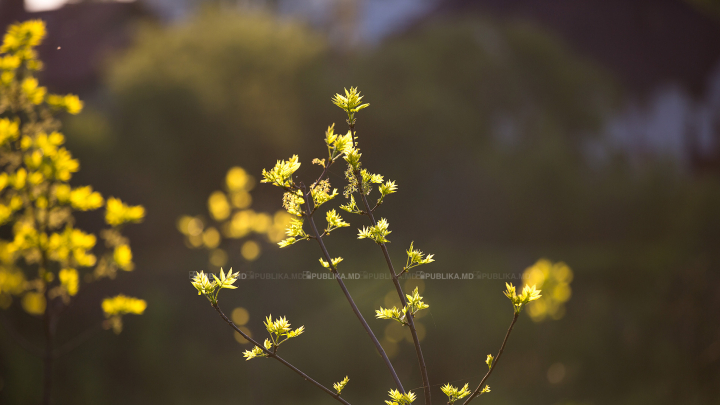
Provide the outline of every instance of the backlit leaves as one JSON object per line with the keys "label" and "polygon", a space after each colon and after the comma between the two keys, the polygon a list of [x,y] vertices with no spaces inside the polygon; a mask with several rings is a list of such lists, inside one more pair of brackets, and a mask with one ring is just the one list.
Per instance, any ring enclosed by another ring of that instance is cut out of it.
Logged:
{"label": "backlit leaves", "polygon": [[442,392],[448,397],[448,403],[451,404],[467,396],[471,393],[468,388],[468,384],[466,384],[460,389],[451,385],[449,383],[441,387]]}
{"label": "backlit leaves", "polygon": [[299,168],[301,164],[298,160],[298,155],[293,155],[289,160],[278,160],[275,166],[270,171],[263,169],[262,174],[263,178],[260,182],[265,183],[269,183],[282,188],[294,188],[295,184],[292,180],[292,176]]}
{"label": "backlit leaves", "polygon": [[539,299],[541,297],[540,290],[536,290],[536,285],[531,287],[527,285],[524,287],[522,293],[519,295],[516,294],[515,286],[509,283],[506,283],[506,290],[504,293],[511,301],[514,307],[515,313],[519,313],[522,309],[526,303]]}
{"label": "backlit leaves", "polygon": [[338,194],[337,189],[330,189],[330,183],[327,179],[319,181],[316,185],[311,188],[311,193],[316,208],[329,201],[336,197]]}
{"label": "backlit leaves", "polygon": [[376,318],[394,320],[404,325],[408,325],[406,317],[409,312],[413,316],[421,310],[429,308],[429,306],[422,301],[423,296],[419,296],[419,291],[416,286],[412,294],[406,294],[407,304],[404,308],[400,309],[394,307],[391,309],[381,308],[376,311]]}
{"label": "backlit leaves", "polygon": [[[331,260],[332,264],[332,268],[337,269],[337,264],[338,264],[344,260],[341,256],[336,258],[332,258]],[[321,264],[324,268],[331,269],[330,264],[321,258],[319,260]]]}
{"label": "backlit leaves", "polygon": [[281,248],[286,247],[295,243],[299,241],[309,239],[309,235],[304,231],[303,226],[304,221],[302,217],[293,217],[290,222],[286,231],[286,235],[290,237],[278,243]]}
{"label": "backlit leaves", "polygon": [[331,231],[341,227],[347,227],[351,225],[344,221],[337,212],[333,209],[326,213],[326,218],[328,226],[325,230],[326,234],[329,234]]}
{"label": "backlit leaves", "polygon": [[365,227],[359,231],[358,235],[358,239],[363,239],[367,238],[372,240],[379,244],[386,243],[390,243],[386,238],[386,236],[393,231],[389,231],[389,223],[385,218],[381,218],[375,226]]}
{"label": "backlit leaves", "polygon": [[389,395],[391,399],[390,401],[387,400],[385,401],[386,405],[409,405],[415,401],[416,397],[414,393],[410,392],[403,394],[398,391],[393,389],[389,391]]}
{"label": "backlit leaves", "polygon": [[362,104],[362,97],[356,87],[351,87],[349,91],[345,88],[345,96],[337,94],[333,97],[332,102],[336,105],[341,108],[347,113],[349,122],[354,123],[354,114],[370,105],[368,103]]}
{"label": "backlit leaves", "polygon": [[406,252],[408,257],[407,258],[406,265],[403,269],[403,273],[408,271],[414,267],[424,264],[434,262],[434,254],[430,254],[425,257],[425,254],[421,251],[413,248],[413,242],[411,242],[410,248]]}
{"label": "backlit leaves", "polygon": [[341,205],[338,207],[350,213],[357,214],[362,214],[363,212],[358,207],[354,198],[351,194],[350,199],[350,200],[347,204]]}
{"label": "backlit leaves", "polygon": [[342,390],[343,390],[349,381],[349,377],[348,376],[344,376],[346,377],[341,381],[333,384],[333,388],[335,389],[337,394],[340,395]]}
{"label": "backlit leaves", "polygon": [[218,301],[218,296],[221,289],[236,289],[237,287],[233,285],[237,280],[239,273],[233,273],[231,268],[226,275],[221,267],[220,276],[219,278],[215,274],[211,274],[213,279],[212,282],[202,270],[194,276],[191,283],[197,290],[199,295],[203,295],[214,305],[216,305]]}

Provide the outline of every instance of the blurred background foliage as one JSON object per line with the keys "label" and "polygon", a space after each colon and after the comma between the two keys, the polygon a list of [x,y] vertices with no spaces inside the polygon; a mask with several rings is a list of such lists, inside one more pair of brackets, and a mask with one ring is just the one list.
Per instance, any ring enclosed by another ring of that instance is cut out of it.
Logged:
{"label": "blurred background foliage", "polygon": [[[235,270],[262,273],[322,272],[317,247],[304,243],[280,250],[270,234],[282,196],[263,184],[232,190],[227,175],[230,167],[241,166],[250,177],[297,152],[303,163],[298,176],[313,180],[319,173],[310,160],[324,155],[323,130],[331,123],[344,132],[344,116],[329,100],[344,87],[358,86],[372,106],[358,114],[357,128],[366,167],[398,182],[400,193],[390,196],[379,210],[392,223],[391,253],[400,263],[411,240],[438,260],[421,270],[435,272],[483,272],[489,280],[407,280],[408,291],[417,286],[431,308],[419,322],[424,332],[423,346],[436,401],[441,401],[440,383],[477,384],[485,367],[484,358],[498,349],[513,312],[502,292],[506,276],[529,274],[560,285],[572,277],[572,296],[556,316],[522,316],[491,384],[494,404],[708,404],[720,401],[720,193],[719,171],[694,171],[667,157],[630,158],[602,136],[607,120],[621,109],[630,92],[612,72],[572,50],[564,40],[536,23],[490,16],[430,17],[373,47],[336,48],[333,38],[291,19],[257,11],[241,11],[208,8],[175,24],[139,21],[132,45],[107,60],[99,90],[85,94],[86,111],[65,121],[68,146],[84,165],[76,180],[145,205],[148,217],[142,229],[129,229],[137,270],[119,287],[148,300],[146,315],[128,321],[130,333],[97,339],[75,350],[58,368],[57,404],[333,403],[316,389],[268,360],[242,361],[243,345],[189,284],[189,271],[216,271],[220,262]],[[353,404],[380,401],[392,385],[373,349],[333,281],[247,280],[221,298],[221,307],[256,337],[264,336],[261,320],[269,314],[284,315],[307,331],[283,351],[283,356],[326,385],[350,375],[345,397]],[[397,305],[388,280],[348,280],[347,286],[390,354],[407,389],[421,386],[411,343],[386,322],[370,319],[376,307]],[[32,403],[38,395],[40,362],[14,345],[7,330],[0,332],[0,403]],[[356,241],[352,229],[335,232],[327,242],[334,255],[344,256],[342,271],[383,273],[383,258],[371,242]],[[232,194],[250,192],[253,215],[266,215],[268,228],[209,244],[189,237],[221,226],[251,205],[233,204]],[[30,333],[40,329],[28,316],[13,311],[8,315]],[[187,249],[195,245],[225,251],[225,261],[203,251]],[[258,255],[241,254],[248,240],[256,244]],[[340,166],[330,174],[336,188],[343,182]],[[225,216],[218,197],[209,198],[221,190],[230,211]],[[570,276],[551,266],[560,260],[572,269]],[[60,324],[68,336],[83,325]],[[353,217],[352,227],[368,225]],[[459,321],[472,326],[458,331]]]}

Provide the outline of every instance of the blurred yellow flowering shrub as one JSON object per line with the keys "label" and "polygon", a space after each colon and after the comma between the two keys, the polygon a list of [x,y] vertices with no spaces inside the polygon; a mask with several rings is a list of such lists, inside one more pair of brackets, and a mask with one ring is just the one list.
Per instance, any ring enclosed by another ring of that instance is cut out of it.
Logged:
{"label": "blurred yellow flowering shrub", "polygon": [[208,211],[211,221],[199,216],[181,216],[177,222],[177,228],[185,237],[186,246],[195,249],[205,249],[209,251],[209,263],[216,267],[224,266],[229,259],[226,250],[221,247],[223,241],[234,239],[243,240],[241,245],[240,252],[243,258],[248,261],[255,261],[261,255],[261,246],[252,237],[263,236],[265,240],[275,244],[279,242],[285,237],[285,230],[290,223],[292,217],[284,211],[278,211],[274,214],[258,212],[251,209],[252,199],[250,192],[255,187],[255,178],[249,174],[241,167],[232,167],[226,174],[224,191],[215,191],[208,197]]}
{"label": "blurred yellow flowering shrub", "polygon": [[[64,145],[65,139],[56,116],[63,113],[78,114],[84,105],[76,95],[51,95],[34,76],[42,67],[35,49],[45,35],[45,22],[34,20],[12,25],[4,36],[0,52],[0,223],[7,231],[2,234],[11,236],[8,240],[0,239],[0,308],[7,309],[17,297],[24,310],[31,315],[43,315],[47,345],[44,357],[53,359],[54,331],[61,312],[89,283],[105,277],[114,278],[118,270],[130,271],[134,268],[129,242],[121,233],[124,223],[142,222],[145,212],[142,206],[129,206],[114,197],[106,199],[90,186],[75,187],[69,184],[73,174],[80,170],[79,162]],[[143,300],[121,296],[104,301],[102,306],[107,318],[101,325],[119,332],[122,326],[120,318],[125,313],[141,314],[147,305]],[[98,233],[102,243],[98,244],[98,236],[75,227],[74,212],[106,208],[105,221],[108,227]],[[46,370],[52,364],[46,360]]]}

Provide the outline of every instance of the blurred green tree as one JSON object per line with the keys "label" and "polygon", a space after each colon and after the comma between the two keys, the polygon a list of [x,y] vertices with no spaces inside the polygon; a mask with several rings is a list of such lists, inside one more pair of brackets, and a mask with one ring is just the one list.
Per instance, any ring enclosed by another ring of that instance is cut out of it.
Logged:
{"label": "blurred green tree", "polygon": [[260,167],[259,157],[273,145],[296,145],[303,111],[297,90],[304,70],[319,57],[324,48],[324,41],[299,24],[291,21],[277,21],[265,14],[242,15],[210,10],[180,25],[163,28],[146,25],[138,34],[137,45],[112,63],[109,75],[109,84],[118,113],[114,120],[131,157],[144,158],[150,156],[160,160],[160,170],[169,177],[197,178],[197,167],[185,167],[187,161],[240,160],[247,167]]}

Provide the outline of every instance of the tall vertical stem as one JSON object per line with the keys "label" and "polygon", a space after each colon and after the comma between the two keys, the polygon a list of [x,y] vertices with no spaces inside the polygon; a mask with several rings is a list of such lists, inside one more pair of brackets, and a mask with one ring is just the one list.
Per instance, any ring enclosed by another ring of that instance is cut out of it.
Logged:
{"label": "tall vertical stem", "polygon": [[[406,316],[413,340],[423,383],[425,402],[426,405],[431,405],[431,395],[429,379],[427,369],[417,333],[414,323],[413,315],[409,313]],[[385,244],[379,243],[384,256],[395,287],[403,307],[407,306],[405,295],[401,287]],[[365,208],[365,212],[374,227],[377,224],[371,209],[368,203],[363,187],[362,177],[358,170],[353,172],[358,183],[358,190]],[[355,139],[354,122],[349,122],[352,139]]]}
{"label": "tall vertical stem", "polygon": [[400,380],[383,348],[362,315],[338,273],[336,268],[332,263],[332,259],[329,254],[325,245],[312,217],[312,209],[310,203],[312,199],[311,191],[306,190],[303,184],[302,187],[305,200],[306,217],[310,223],[313,236],[319,244],[326,261],[329,263],[330,269],[349,303],[354,313],[373,342],[377,351],[382,357],[396,384],[397,388],[401,393],[406,393]]}
{"label": "tall vertical stem", "polygon": [[[54,350],[54,339],[56,323],[56,315],[54,311],[53,301],[49,293],[51,281],[47,278],[48,266],[48,253],[42,246],[40,249],[41,255],[39,273],[43,280],[45,305],[45,311],[43,316],[44,332],[46,341],[43,365],[43,405],[50,405],[52,401],[53,363],[55,355]],[[36,227],[38,234],[42,236],[46,231],[48,227],[48,222],[49,210],[46,208],[42,216],[40,215],[42,212],[35,204],[33,213]],[[49,200],[50,189],[53,183],[51,182],[44,194],[46,199]],[[27,197],[30,199],[29,192]]]}
{"label": "tall vertical stem", "polygon": [[[426,405],[431,405],[431,396],[429,379],[425,362],[420,343],[414,323],[414,316],[409,312],[406,317],[410,329],[414,344],[416,353],[418,360],[422,378]],[[383,252],[387,265],[400,300],[403,307],[407,306],[407,302],[390,257],[387,248],[385,244],[378,244]],[[373,226],[377,224],[368,203],[365,194],[361,192],[360,194],[368,217],[369,217]],[[358,182],[362,182],[362,178],[357,174]]]}
{"label": "tall vertical stem", "polygon": [[46,339],[45,352],[43,358],[43,405],[51,405],[51,396],[53,375],[54,337],[54,320],[53,318],[51,302],[49,298],[48,287],[46,283],[44,294],[46,306],[43,318],[45,339]]}

